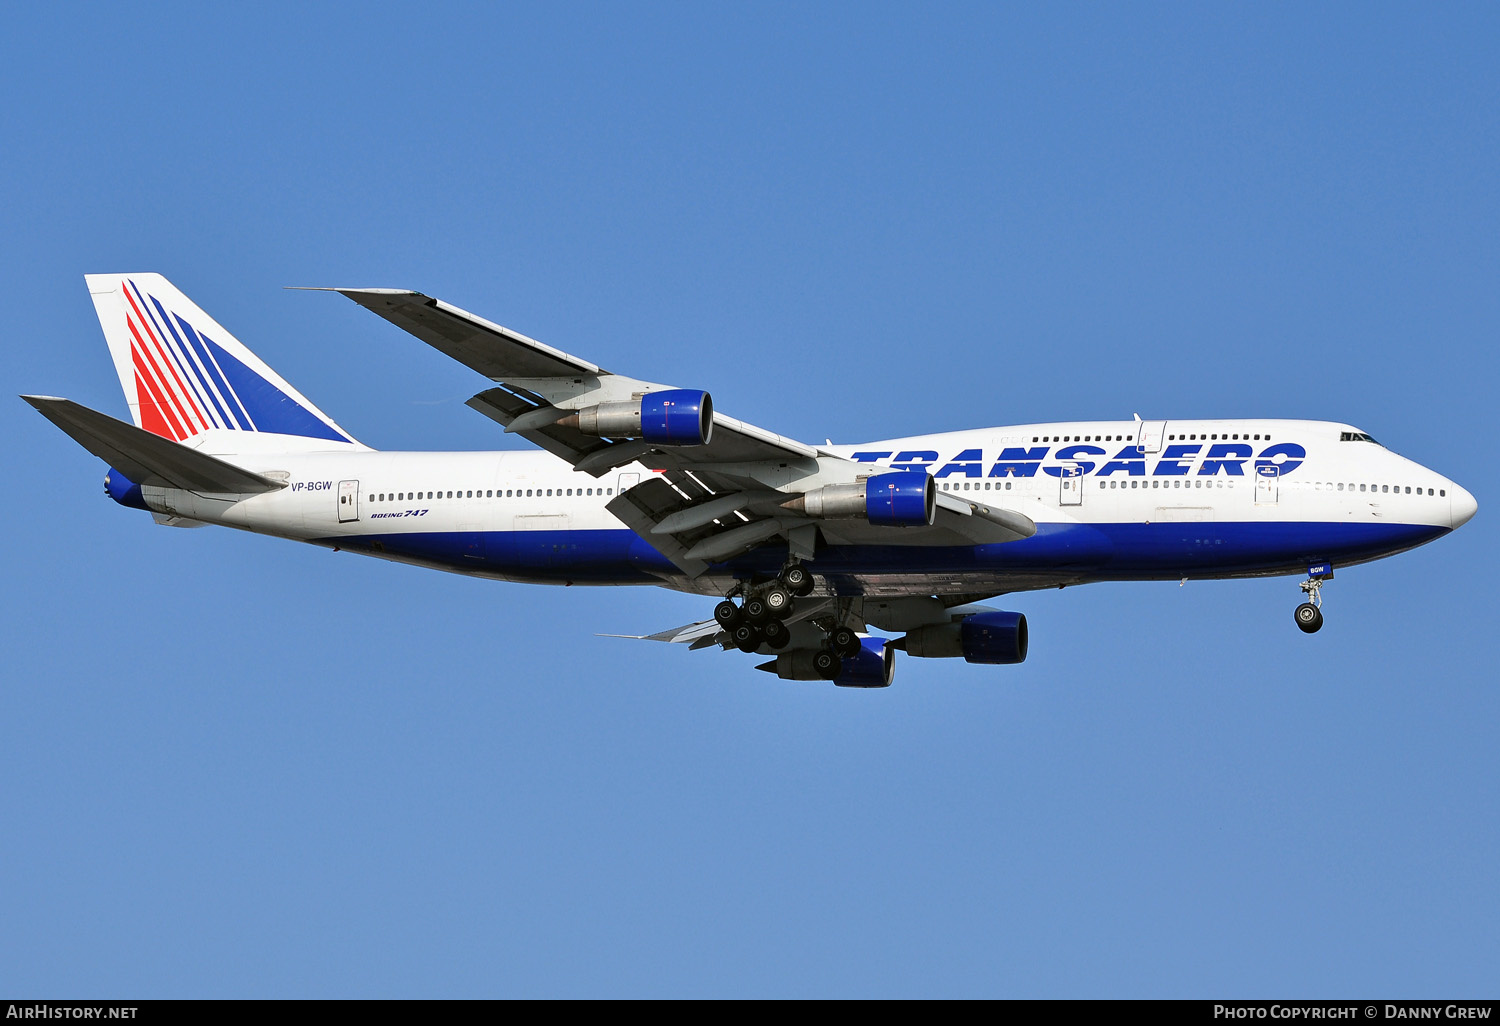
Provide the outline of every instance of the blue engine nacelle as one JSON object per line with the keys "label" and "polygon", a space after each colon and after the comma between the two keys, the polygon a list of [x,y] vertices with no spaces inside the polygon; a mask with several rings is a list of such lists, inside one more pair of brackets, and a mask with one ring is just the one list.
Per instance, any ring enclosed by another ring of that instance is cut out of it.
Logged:
{"label": "blue engine nacelle", "polygon": [[711,438],[713,414],[711,396],[706,391],[678,389],[650,393],[641,400],[641,436],[645,441],[661,444],[684,445],[706,445]]}
{"label": "blue engine nacelle", "polygon": [[873,526],[928,526],[934,522],[936,502],[936,488],[933,479],[923,470],[885,473],[866,480],[866,517]]}
{"label": "blue engine nacelle", "polygon": [[562,419],[559,423],[576,428],[583,433],[599,437],[636,438],[658,445],[691,446],[707,444],[712,438],[713,410],[711,396],[705,390],[669,389],[649,393],[636,401],[604,403],[584,409]]}
{"label": "blue engine nacelle", "polygon": [[883,637],[863,637],[861,641],[861,651],[857,655],[842,660],[842,668],[833,682],[840,687],[874,688],[888,687],[893,681],[895,663],[895,651]]}
{"label": "blue engine nacelle", "polygon": [[117,469],[110,467],[104,480],[105,491],[115,502],[128,507],[149,510],[144,500],[141,487],[130,480]]}
{"label": "blue engine nacelle", "polygon": [[956,623],[931,624],[911,631],[899,643],[910,656],[922,658],[955,658],[961,656],[970,663],[1011,664],[1023,662],[1027,655],[1028,637],[1026,619],[1021,613],[996,611],[973,614]]}
{"label": "blue engine nacelle", "polygon": [[973,614],[960,622],[960,639],[963,657],[967,662],[986,664],[1016,664],[1025,661],[1028,647],[1028,631],[1025,615],[1017,612],[998,611]]}
{"label": "blue engine nacelle", "polygon": [[842,518],[867,520],[871,525],[900,527],[929,526],[934,522],[936,503],[935,481],[924,471],[900,471],[872,476],[851,484],[830,485],[815,489],[782,504],[784,508],[819,518],[832,519]]}

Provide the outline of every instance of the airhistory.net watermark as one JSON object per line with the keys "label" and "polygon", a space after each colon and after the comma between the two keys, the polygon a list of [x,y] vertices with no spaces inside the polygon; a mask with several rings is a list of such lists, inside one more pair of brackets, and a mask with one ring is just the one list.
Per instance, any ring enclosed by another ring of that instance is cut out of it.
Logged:
{"label": "airhistory.net watermark", "polygon": [[85,1005],[57,1004],[42,1002],[31,1002],[20,1004],[7,1004],[5,1019],[135,1019],[138,1006],[108,1005]]}

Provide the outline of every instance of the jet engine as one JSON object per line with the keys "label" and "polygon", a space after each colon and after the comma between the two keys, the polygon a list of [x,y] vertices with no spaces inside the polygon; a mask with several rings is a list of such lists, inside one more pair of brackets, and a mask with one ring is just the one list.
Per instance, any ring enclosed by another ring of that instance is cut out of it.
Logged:
{"label": "jet engine", "polygon": [[875,688],[887,687],[892,683],[895,663],[895,650],[888,644],[887,639],[878,637],[862,637],[861,642],[861,651],[853,657],[844,659],[839,674],[834,680],[835,684],[842,687]]}
{"label": "jet engine", "polygon": [[638,438],[653,444],[684,446],[705,445],[711,440],[713,413],[711,396],[705,390],[671,389],[647,393],[638,400],[604,403],[583,409],[558,421],[587,435],[615,438]]}
{"label": "jet engine", "polygon": [[973,614],[956,623],[930,625],[910,632],[902,640],[908,655],[921,658],[963,657],[967,662],[983,664],[1016,664],[1025,661],[1028,647],[1028,629],[1024,613],[997,611]]}
{"label": "jet engine", "polygon": [[936,505],[936,490],[934,481],[924,470],[885,473],[862,479],[852,484],[829,485],[813,490],[782,504],[784,508],[816,518],[835,519],[864,519],[875,526],[930,526],[934,521]]}
{"label": "jet engine", "polygon": [[[895,650],[884,637],[862,637],[860,652],[852,657],[842,659],[832,683],[845,687],[876,688],[889,686],[893,679],[895,663]],[[814,664],[814,657],[821,655],[817,649],[800,649],[778,655],[774,660],[760,665],[758,669],[776,673],[782,679],[808,681],[825,679]]]}

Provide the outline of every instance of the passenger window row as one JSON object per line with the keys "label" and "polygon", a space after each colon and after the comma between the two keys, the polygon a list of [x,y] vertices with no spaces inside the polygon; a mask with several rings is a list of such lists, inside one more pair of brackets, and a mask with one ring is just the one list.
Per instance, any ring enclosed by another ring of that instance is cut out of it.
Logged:
{"label": "passenger window row", "polygon": [[1263,435],[1259,433],[1253,435],[1247,433],[1213,433],[1169,435],[1168,441],[1226,440],[1242,440],[1269,441],[1273,439],[1269,433]]}
{"label": "passenger window row", "polygon": [[[1210,479],[1206,485],[1202,480],[1175,480],[1159,482],[1161,488],[1224,487],[1227,480],[1229,488],[1234,486],[1233,479]],[[1363,492],[1387,494],[1393,492],[1397,494],[1413,494],[1413,488],[1409,486],[1397,486],[1368,484],[1358,484],[1358,491]],[[1286,482],[1291,486],[1311,486],[1314,490],[1345,491],[1345,483],[1319,482]],[[1098,488],[1127,487],[1124,482],[1099,479]],[[1425,488],[1426,495],[1446,497],[1446,489]],[[1148,487],[1147,481],[1129,480],[1128,487]],[[1356,483],[1348,483],[1347,490],[1353,493],[1356,489]],[[1154,488],[1158,487],[1158,480],[1152,479],[1148,486]],[[1423,495],[1423,487],[1417,487],[1414,494]]]}
{"label": "passenger window row", "polygon": [[[1382,493],[1413,494],[1413,488],[1409,486],[1400,486],[1367,484],[1360,483],[1357,488],[1359,492]],[[1435,495],[1446,497],[1446,489],[1440,489],[1426,488],[1424,493],[1429,496]],[[1335,484],[1326,482],[1321,484],[1325,490],[1331,491],[1335,489]],[[1347,490],[1351,492],[1355,491],[1356,486],[1353,482],[1347,484]],[[1345,491],[1346,485],[1341,482],[1336,485],[1338,491]],[[1423,487],[1416,487],[1415,494],[1422,495],[1424,491]],[[1317,488],[1319,483],[1315,482],[1313,487]]]}
{"label": "passenger window row", "polygon": [[613,488],[575,488],[521,489],[508,489],[433,491],[424,492],[367,493],[364,500],[368,502],[407,501],[476,498],[496,498],[556,496],[561,497],[612,496]]}
{"label": "passenger window row", "polygon": [[[1103,442],[1126,441],[1135,441],[1136,435],[1094,435],[1032,436],[1031,443]],[[1179,434],[1168,435],[1168,441],[1210,440],[1252,440],[1251,433],[1226,433]],[[1253,435],[1253,441],[1270,441],[1272,437],[1269,433],[1263,434],[1258,433]]]}
{"label": "passenger window row", "polygon": [[1235,483],[1233,479],[1216,478],[1206,479],[1175,479],[1128,480],[1128,485],[1125,481],[1100,479],[1098,483],[1100,489],[1117,487],[1122,488],[1172,488],[1222,488],[1226,487],[1233,488]]}

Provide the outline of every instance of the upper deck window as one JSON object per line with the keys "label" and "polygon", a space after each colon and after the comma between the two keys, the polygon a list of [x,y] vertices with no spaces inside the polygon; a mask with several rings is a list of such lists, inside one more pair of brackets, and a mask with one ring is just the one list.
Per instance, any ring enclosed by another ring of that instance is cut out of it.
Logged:
{"label": "upper deck window", "polygon": [[1365,433],[1359,432],[1345,431],[1341,433],[1340,441],[1361,441],[1379,444],[1373,437]]}

